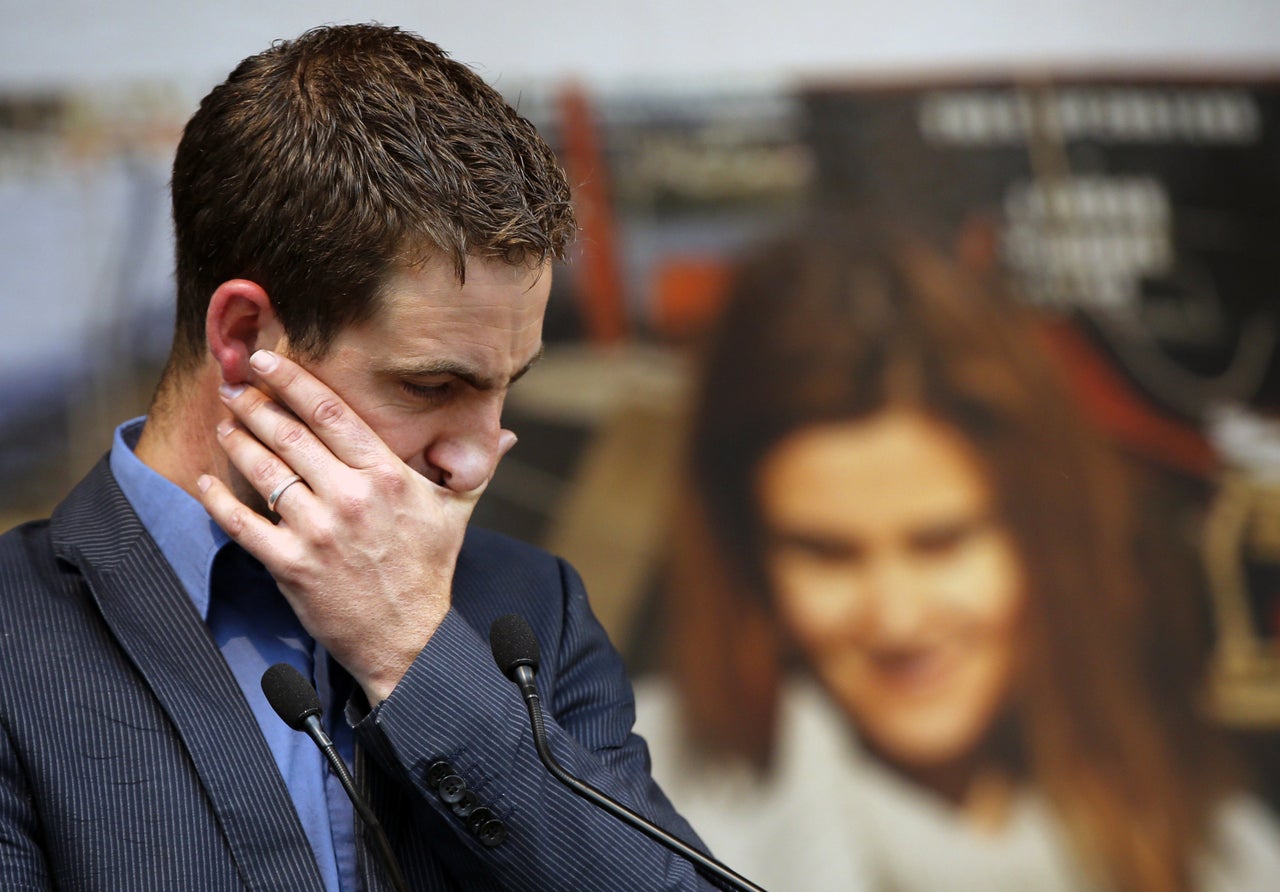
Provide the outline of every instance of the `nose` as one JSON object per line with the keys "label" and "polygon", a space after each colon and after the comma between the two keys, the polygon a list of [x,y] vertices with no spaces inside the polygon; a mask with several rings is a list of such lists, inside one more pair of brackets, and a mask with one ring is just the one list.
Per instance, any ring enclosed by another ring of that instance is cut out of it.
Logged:
{"label": "nose", "polygon": [[514,436],[501,429],[502,396],[497,394],[476,394],[476,399],[451,411],[425,450],[424,457],[428,470],[427,476],[438,484],[456,492],[468,492],[486,483],[495,471],[498,462],[514,440]]}
{"label": "nose", "polygon": [[921,574],[910,565],[910,561],[894,557],[880,560],[868,567],[864,581],[864,627],[883,643],[890,644],[910,641],[924,625],[928,610],[925,582]]}

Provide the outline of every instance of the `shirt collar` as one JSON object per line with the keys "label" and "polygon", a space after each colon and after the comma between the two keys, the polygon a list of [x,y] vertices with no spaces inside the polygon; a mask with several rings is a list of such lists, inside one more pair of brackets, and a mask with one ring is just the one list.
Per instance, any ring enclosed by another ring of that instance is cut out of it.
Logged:
{"label": "shirt collar", "polygon": [[133,452],[145,423],[145,416],[122,423],[116,430],[109,459],[111,470],[125,496],[175,572],[202,618],[208,618],[211,572],[215,556],[230,540],[195,498],[141,461]]}

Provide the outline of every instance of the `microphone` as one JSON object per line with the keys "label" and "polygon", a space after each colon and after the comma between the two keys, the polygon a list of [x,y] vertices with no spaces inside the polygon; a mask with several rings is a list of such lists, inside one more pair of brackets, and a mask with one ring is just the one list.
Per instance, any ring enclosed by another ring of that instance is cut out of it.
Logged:
{"label": "microphone", "polygon": [[525,619],[518,614],[509,614],[496,619],[490,629],[491,650],[498,668],[519,687],[529,713],[537,755],[550,773],[572,791],[692,862],[705,873],[734,889],[749,892],[766,892],[762,888],[738,874],[719,861],[697,850],[603,792],[572,775],[558,763],[551,751],[546,736],[540,698],[533,681],[541,657],[535,634]]}
{"label": "microphone", "polygon": [[358,790],[351,774],[319,720],[323,712],[318,693],[296,668],[286,663],[277,663],[267,669],[261,679],[261,687],[266,698],[279,717],[293,730],[306,733],[320,750],[330,765],[364,825],[372,836],[393,889],[397,892],[408,892],[409,888],[379,820]]}

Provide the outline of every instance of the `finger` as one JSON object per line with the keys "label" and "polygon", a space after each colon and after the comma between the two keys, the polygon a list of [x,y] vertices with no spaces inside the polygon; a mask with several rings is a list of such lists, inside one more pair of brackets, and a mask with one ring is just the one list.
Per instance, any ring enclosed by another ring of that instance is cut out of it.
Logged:
{"label": "finger", "polygon": [[201,503],[212,518],[226,533],[234,541],[272,570],[283,547],[287,534],[261,515],[240,501],[225,484],[211,475],[203,475],[196,481]]}
{"label": "finger", "polygon": [[299,484],[304,484],[300,475],[296,474],[292,474],[275,487],[266,499],[268,510],[274,512],[279,513],[277,506],[287,490],[293,486]]}
{"label": "finger", "polygon": [[218,425],[216,431],[221,445],[234,466],[267,503],[268,509],[279,513],[286,484],[292,481],[297,488],[295,502],[305,494],[315,498],[305,485],[305,477],[265,446],[253,435],[233,419],[226,419]]}
{"label": "finger", "polygon": [[217,433],[234,464],[265,497],[276,485],[291,473],[299,473],[319,493],[320,485],[342,469],[341,462],[306,424],[260,389],[251,385],[224,386],[219,389],[224,403],[236,417],[219,425]]}
{"label": "finger", "polygon": [[[385,462],[391,454],[384,443],[364,421],[335,392],[296,363],[272,351],[258,350],[251,356],[250,363],[265,384],[269,385],[275,395],[324,445],[331,454],[350,467],[363,469]],[[280,446],[278,452],[292,463],[292,456],[285,453],[295,440],[300,443],[306,440],[284,426],[283,443],[274,439],[264,440],[273,446]]]}

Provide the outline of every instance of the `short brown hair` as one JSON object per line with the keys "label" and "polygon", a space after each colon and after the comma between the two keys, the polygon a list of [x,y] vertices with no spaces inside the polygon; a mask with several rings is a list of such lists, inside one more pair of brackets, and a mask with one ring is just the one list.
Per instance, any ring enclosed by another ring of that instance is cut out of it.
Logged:
{"label": "short brown hair", "polygon": [[381,279],[393,263],[445,259],[465,279],[466,260],[473,255],[530,264],[561,257],[575,230],[567,181],[552,152],[534,128],[475,73],[417,35],[391,27],[367,24],[318,28],[248,58],[207,95],[183,132],[173,166],[172,195],[176,242],[177,314],[172,366],[191,368],[204,356],[204,320],[210,295],[225,280],[244,277],[266,289],[293,345],[304,355],[321,356],[341,328],[372,316]]}

